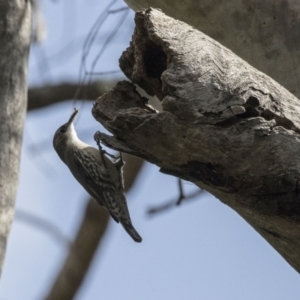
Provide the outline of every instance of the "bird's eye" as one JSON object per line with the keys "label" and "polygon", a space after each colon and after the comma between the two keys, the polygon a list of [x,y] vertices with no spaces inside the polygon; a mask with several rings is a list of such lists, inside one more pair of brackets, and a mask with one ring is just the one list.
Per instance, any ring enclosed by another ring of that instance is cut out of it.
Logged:
{"label": "bird's eye", "polygon": [[65,133],[66,131],[66,127],[64,126],[62,126],[59,131],[61,133]]}

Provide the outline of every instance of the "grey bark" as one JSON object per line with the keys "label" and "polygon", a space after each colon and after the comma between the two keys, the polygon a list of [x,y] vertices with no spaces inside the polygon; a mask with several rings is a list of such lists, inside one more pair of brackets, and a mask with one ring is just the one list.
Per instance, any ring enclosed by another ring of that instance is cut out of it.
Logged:
{"label": "grey bark", "polygon": [[112,90],[98,99],[92,111],[94,117],[115,135],[98,134],[105,144],[115,149],[141,157],[159,166],[162,172],[183,178],[208,191],[237,212],[275,248],[290,265],[300,272],[300,195],[299,191],[300,167],[299,149],[300,133],[300,103],[298,99],[269,77],[255,69],[217,42],[182,22],[173,19],[154,9],[150,9],[136,14],[136,28],[129,48],[125,51],[120,59],[120,65],[123,71],[133,83],[140,85],[151,95],[156,94],[161,101],[163,110],[160,114],[148,106],[146,100],[137,93],[134,84],[122,81]]}
{"label": "grey bark", "polygon": [[299,52],[300,44],[300,6],[298,0],[280,0],[276,1],[270,0],[259,1],[255,0],[232,0],[228,1],[210,0],[124,0],[129,6],[135,10],[151,7],[157,8],[161,8],[167,15],[185,22],[193,26],[218,41],[244,59],[253,66],[270,76],[298,97],[300,97],[300,77],[299,60],[300,56]]}
{"label": "grey bark", "polygon": [[30,1],[0,0],[0,106],[0,205],[0,270],[2,268],[6,247],[8,237],[14,212],[14,206],[18,183],[19,171],[20,153],[22,141],[22,135],[27,103],[27,63],[30,40],[31,24]]}

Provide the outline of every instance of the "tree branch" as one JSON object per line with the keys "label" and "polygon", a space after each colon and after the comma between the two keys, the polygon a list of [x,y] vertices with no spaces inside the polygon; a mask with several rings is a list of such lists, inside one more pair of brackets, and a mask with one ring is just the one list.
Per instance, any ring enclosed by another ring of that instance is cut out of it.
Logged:
{"label": "tree branch", "polygon": [[134,85],[126,81],[121,82],[112,90],[98,99],[92,111],[95,118],[116,136],[110,136],[99,133],[99,137],[106,145],[141,157],[159,166],[162,172],[173,175],[192,182],[211,193],[235,210],[277,250],[296,270],[300,272],[300,199],[299,195],[300,165],[299,155],[300,111],[299,100],[270,78],[252,67],[217,42],[202,33],[183,23],[168,17],[158,10],[149,9],[136,14],[136,28],[130,46],[123,54],[120,60],[121,69],[132,82],[141,86],[151,95],[155,94],[161,100],[163,111],[159,113],[148,107],[146,101],[137,93]]}
{"label": "tree branch", "polygon": [[16,220],[19,220],[27,223],[35,227],[36,229],[41,230],[45,232],[51,236],[58,242],[64,245],[65,246],[70,247],[71,243],[67,236],[64,235],[61,230],[52,223],[48,221],[41,217],[35,215],[29,212],[27,212],[23,210],[16,210],[15,215]]}
{"label": "tree branch", "polygon": [[205,191],[200,189],[196,191],[180,198],[175,200],[173,199],[165,202],[157,206],[155,206],[148,208],[147,213],[150,216],[156,215],[159,213],[165,212],[170,210],[170,209],[178,207],[178,203],[180,199],[180,206],[182,201],[184,203],[191,200],[195,200],[196,197],[200,195]]}
{"label": "tree branch", "polygon": [[136,11],[149,7],[154,7],[161,8],[164,13],[171,17],[183,21],[208,35],[230,49],[253,66],[271,77],[281,84],[299,98],[300,96],[300,80],[298,64],[298,53],[300,46],[300,9],[298,0],[289,0],[279,1],[267,0],[263,1],[251,0],[246,1],[234,0],[229,1],[209,0],[163,0],[124,0],[130,7]]}
{"label": "tree branch", "polygon": [[[91,84],[80,85],[72,83],[66,83],[55,85],[51,85],[39,87],[33,87],[28,90],[28,105],[27,109],[31,110],[43,108],[53,104],[68,100],[74,99],[75,95],[77,96],[77,99],[81,99],[91,101],[95,101],[98,97],[106,92],[116,84],[117,80],[111,80],[109,81],[100,81],[89,83]],[[78,89],[82,92],[77,93]]]}

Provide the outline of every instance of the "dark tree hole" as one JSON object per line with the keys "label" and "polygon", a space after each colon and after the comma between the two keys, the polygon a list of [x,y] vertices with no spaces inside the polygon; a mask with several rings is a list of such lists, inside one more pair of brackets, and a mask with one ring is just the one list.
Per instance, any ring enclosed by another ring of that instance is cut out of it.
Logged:
{"label": "dark tree hole", "polygon": [[146,50],[144,54],[144,63],[147,75],[152,78],[156,78],[160,79],[160,77],[164,70],[166,70],[167,66],[167,56],[161,47],[153,43],[148,43],[150,44],[147,44]]}

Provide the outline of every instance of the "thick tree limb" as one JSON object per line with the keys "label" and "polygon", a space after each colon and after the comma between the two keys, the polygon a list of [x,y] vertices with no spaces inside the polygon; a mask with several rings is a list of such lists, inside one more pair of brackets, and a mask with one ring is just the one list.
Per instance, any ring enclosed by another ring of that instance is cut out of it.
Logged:
{"label": "thick tree limb", "polygon": [[228,1],[212,0],[162,0],[124,0],[130,7],[137,11],[147,7],[161,8],[163,12],[172,17],[188,23],[218,41],[244,59],[253,66],[270,76],[298,97],[300,97],[300,75],[298,65],[299,65],[300,31],[300,8],[298,0],[280,0],[276,1],[270,0],[259,1],[255,0],[232,0]]}
{"label": "thick tree limb", "polygon": [[[58,300],[73,299],[81,285],[87,273],[97,248],[100,247],[102,238],[104,236],[108,224],[109,216],[108,212],[97,204],[95,200],[91,199],[88,202],[84,216],[74,242],[70,250],[70,252],[49,293],[45,299],[50,300]],[[124,170],[125,187],[127,192],[133,185],[137,175],[142,165],[143,161],[135,157],[125,154],[124,159],[126,163]]]}
{"label": "thick tree limb", "polygon": [[1,73],[0,78],[0,175],[0,275],[1,273],[6,247],[8,237],[14,212],[14,206],[18,184],[20,155],[22,140],[22,135],[27,103],[27,67],[31,28],[31,10],[29,1],[10,1],[0,0],[0,69]]}
{"label": "thick tree limb", "polygon": [[168,17],[158,10],[150,9],[136,14],[136,27],[130,47],[124,52],[120,60],[121,69],[133,82],[141,86],[150,94],[156,94],[162,102],[163,111],[159,113],[148,107],[145,100],[136,92],[134,84],[122,81],[112,90],[98,99],[92,111],[95,118],[116,136],[98,134],[105,144],[113,148],[139,156],[161,167],[161,171],[190,181],[214,195],[237,212],[263,236],[295,269],[300,273],[300,196],[299,189],[300,169],[299,146],[300,121],[299,117],[300,109],[299,100],[269,77],[253,68],[230,51],[204,34],[181,22]]}

